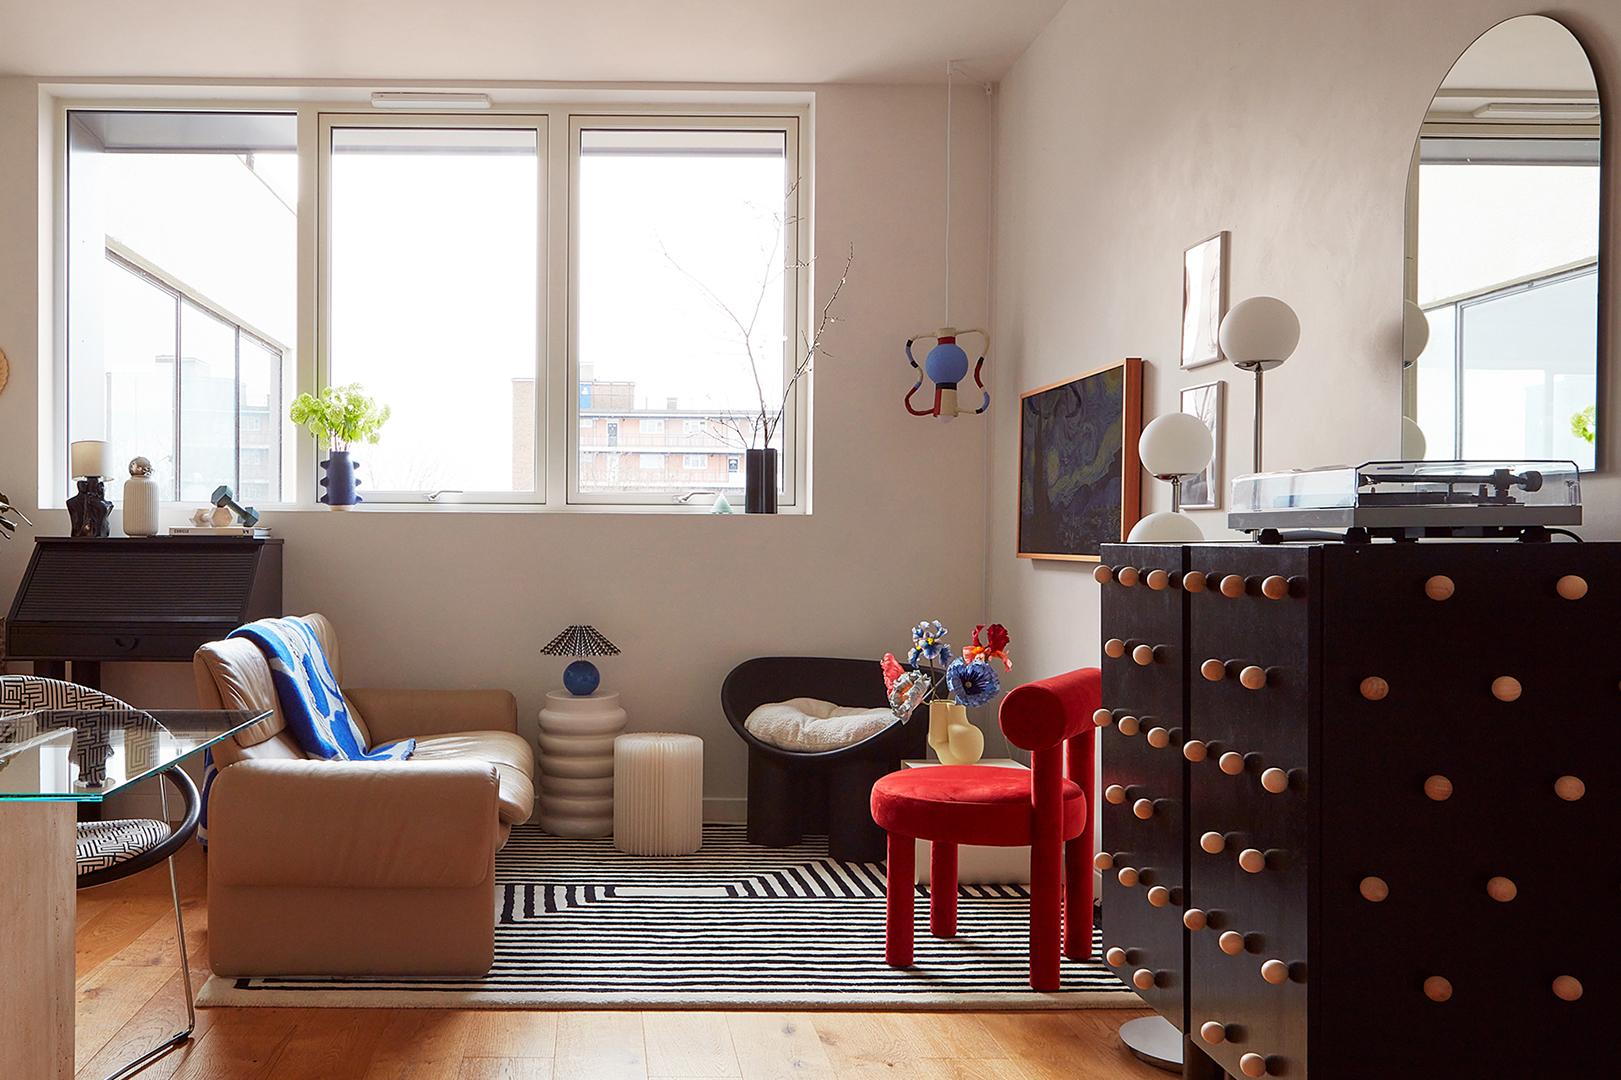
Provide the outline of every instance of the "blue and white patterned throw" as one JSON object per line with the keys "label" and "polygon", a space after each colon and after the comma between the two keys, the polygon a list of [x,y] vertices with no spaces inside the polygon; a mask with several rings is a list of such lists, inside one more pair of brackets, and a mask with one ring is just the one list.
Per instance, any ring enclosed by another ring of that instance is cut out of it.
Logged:
{"label": "blue and white patterned throw", "polygon": [[294,617],[260,620],[237,629],[228,636],[248,638],[265,654],[286,724],[303,750],[312,757],[328,760],[401,760],[411,756],[415,748],[415,739],[400,740],[367,751],[316,635],[306,622]]}

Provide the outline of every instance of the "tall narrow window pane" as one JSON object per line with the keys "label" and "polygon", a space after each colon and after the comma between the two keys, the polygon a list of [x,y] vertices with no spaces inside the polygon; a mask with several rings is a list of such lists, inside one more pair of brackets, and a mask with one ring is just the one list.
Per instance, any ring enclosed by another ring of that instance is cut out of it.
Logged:
{"label": "tall narrow window pane", "polygon": [[359,382],[370,396],[393,410],[377,444],[351,448],[369,491],[421,492],[441,489],[494,493],[533,490],[537,372],[539,148],[535,129],[342,127],[331,130],[329,380],[335,386]]}
{"label": "tall narrow window pane", "polygon": [[584,494],[688,492],[696,489],[725,490],[741,498],[743,474],[727,469],[727,453],[766,444],[761,417],[774,423],[769,446],[784,445],[785,325],[785,315],[794,279],[786,243],[793,235],[785,211],[789,182],[787,135],[778,131],[585,129],[580,133],[577,260],[578,490]]}
{"label": "tall narrow window pane", "polygon": [[236,386],[235,329],[188,302],[181,303],[181,399],[180,498],[184,501],[207,501],[220,484],[237,487],[235,449]]}
{"label": "tall narrow window pane", "polygon": [[[245,325],[283,360],[276,378],[289,370],[296,329],[296,118],[289,113],[75,110],[68,115],[68,440],[108,438],[116,473],[136,454],[152,459],[166,498],[205,499],[220,483],[237,483],[235,333]],[[277,462],[277,483],[260,500],[274,503],[290,495],[279,487],[286,463]],[[182,323],[201,318],[198,341],[186,343]],[[214,415],[224,401],[225,423]],[[182,318],[182,300],[193,314]]]}
{"label": "tall narrow window pane", "polygon": [[282,427],[278,419],[284,414],[281,388],[291,375],[283,371],[284,357],[264,343],[246,334],[239,335],[238,421],[240,500],[246,503],[273,500],[281,485]]}

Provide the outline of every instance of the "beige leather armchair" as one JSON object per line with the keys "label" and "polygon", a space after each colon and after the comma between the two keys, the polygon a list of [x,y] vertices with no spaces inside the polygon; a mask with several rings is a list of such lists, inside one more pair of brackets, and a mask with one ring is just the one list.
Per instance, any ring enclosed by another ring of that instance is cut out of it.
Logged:
{"label": "beige leather armchair", "polygon": [[[201,707],[271,709],[274,715],[213,749],[218,774],[208,792],[210,961],[215,974],[228,977],[275,975],[483,975],[493,960],[495,857],[513,825],[527,821],[534,807],[533,751],[516,732],[516,703],[510,692],[344,688],[344,697],[371,745],[416,737],[417,752],[407,761],[338,762],[307,759],[285,727],[264,655],[245,638],[205,643],[193,657]],[[323,615],[302,616],[321,641],[334,674],[342,685],[341,661],[334,629]]]}

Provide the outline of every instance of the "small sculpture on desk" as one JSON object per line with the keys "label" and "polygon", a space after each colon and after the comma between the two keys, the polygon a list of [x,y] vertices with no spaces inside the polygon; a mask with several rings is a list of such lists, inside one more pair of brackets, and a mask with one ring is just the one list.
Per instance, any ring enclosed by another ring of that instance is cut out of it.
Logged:
{"label": "small sculpture on desk", "polygon": [[70,445],[70,475],[77,479],[78,494],[67,500],[71,526],[70,536],[104,538],[110,536],[109,519],[113,504],[105,498],[103,479],[107,472],[106,465],[107,443],[97,440],[80,440]]}
{"label": "small sculpture on desk", "polygon": [[215,506],[236,513],[238,524],[244,527],[253,527],[259,520],[259,516],[254,508],[241,506],[234,499],[234,494],[228,485],[219,485],[212,494],[211,501]]}

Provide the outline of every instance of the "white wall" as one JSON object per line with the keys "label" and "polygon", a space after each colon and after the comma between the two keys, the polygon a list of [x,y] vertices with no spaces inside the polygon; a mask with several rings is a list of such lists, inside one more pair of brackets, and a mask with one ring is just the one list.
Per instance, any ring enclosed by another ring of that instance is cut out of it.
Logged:
{"label": "white wall", "polygon": [[[1185,248],[1220,230],[1230,230],[1231,297],[1274,294],[1292,304],[1303,322],[1300,346],[1289,363],[1266,376],[1265,467],[1300,468],[1397,456],[1404,202],[1409,158],[1421,119],[1450,65],[1482,31],[1526,9],[1508,0],[1361,0],[1332,4],[1253,0],[1206,4],[1151,0],[1130,4],[1071,0],[1003,80],[997,117],[996,320],[1001,339],[998,387],[1002,401],[1127,355],[1146,358],[1144,419],[1177,409],[1179,388],[1222,378],[1228,382],[1226,478],[1249,471],[1253,380],[1225,364],[1180,371],[1181,258]],[[1016,414],[1006,410],[995,434],[990,502],[990,610],[1025,632],[1024,677],[1039,677],[1099,661],[1098,610],[1091,565],[1015,559],[1018,466]],[[1621,9],[1610,0],[1571,0],[1558,15],[1589,50],[1609,119],[1621,117],[1614,79],[1621,70]],[[1610,421],[1599,449],[1601,473],[1583,482],[1587,538],[1621,537],[1621,425]],[[1621,183],[1607,136],[1604,227],[1612,256],[1621,251],[1613,202]],[[1170,509],[1166,486],[1144,477],[1144,512]],[[1607,369],[1601,381],[1605,418],[1621,416],[1621,397]],[[1227,537],[1224,510],[1194,514],[1210,539]],[[1601,355],[1615,361],[1614,317],[1601,333]],[[1606,273],[1609,311],[1621,312],[1618,276]]]}
{"label": "white wall", "polygon": [[[745,785],[745,750],[718,709],[719,687],[728,670],[747,657],[777,653],[877,657],[909,646],[909,627],[925,616],[968,630],[983,619],[985,424],[965,419],[948,425],[907,416],[900,402],[913,380],[901,349],[906,337],[937,327],[942,315],[945,87],[816,86],[816,299],[825,301],[852,244],[856,258],[816,371],[814,393],[814,514],[771,517],[594,513],[271,512],[264,519],[286,543],[285,606],[290,613],[324,611],[338,626],[350,685],[507,687],[515,692],[527,732],[567,661],[537,652],[563,625],[589,621],[625,650],[600,662],[604,687],[620,691],[634,730],[688,731],[706,739],[706,791],[711,815],[741,817]],[[39,100],[34,79],[0,79],[0,321],[0,345],[12,359],[13,383],[0,397],[0,489],[15,497],[45,536],[67,533],[65,510],[34,511],[40,432],[36,363],[50,351],[41,341],[40,210]],[[980,325],[986,316],[988,106],[958,87],[954,146],[953,317],[962,325]],[[103,676],[107,691],[150,707],[195,703],[188,665],[108,665]],[[25,531],[22,540],[0,547],[0,596],[12,596],[32,545]]]}

